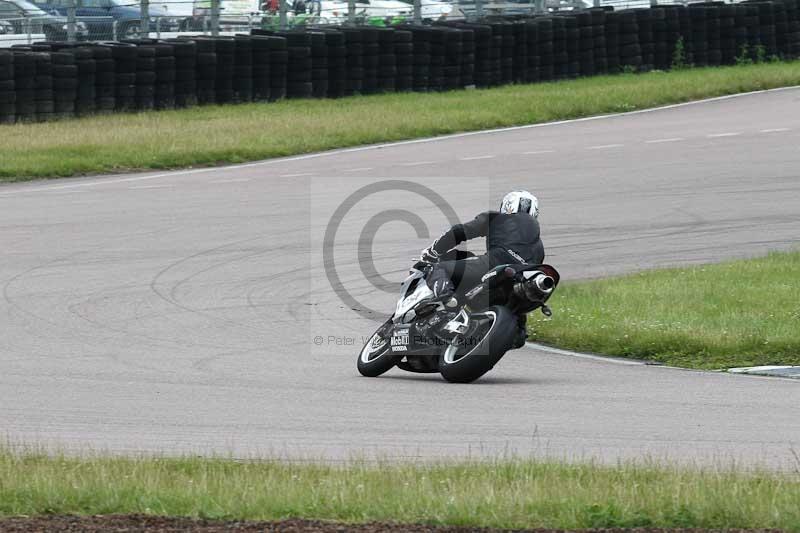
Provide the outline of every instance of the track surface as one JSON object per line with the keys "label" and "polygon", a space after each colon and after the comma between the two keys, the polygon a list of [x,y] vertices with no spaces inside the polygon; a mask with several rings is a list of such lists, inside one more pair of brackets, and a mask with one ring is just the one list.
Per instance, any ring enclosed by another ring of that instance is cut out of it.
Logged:
{"label": "track surface", "polygon": [[[443,195],[463,220],[491,207],[511,188],[527,187],[540,196],[547,258],[568,278],[595,277],[652,267],[719,260],[793,247],[800,232],[800,90],[787,90],[631,115],[211,170],[33,183],[0,187],[0,328],[0,429],[16,442],[51,444],[74,450],[273,454],[294,458],[498,456],[506,453],[606,460],[649,457],[713,463],[734,459],[788,468],[800,446],[800,384],[784,380],[622,365],[527,350],[512,352],[489,376],[472,386],[450,386],[435,378],[393,371],[380,379],[359,378],[354,363],[362,338],[376,327],[344,304],[332,289],[323,270],[321,243],[331,216],[347,195],[379,178],[397,178],[422,183]],[[337,234],[334,262],[344,287],[360,301],[388,314],[395,300],[394,290],[411,258],[448,224],[438,207],[410,192],[377,192],[345,216]],[[373,252],[376,269],[389,281],[388,292],[374,288],[359,269],[357,242],[369,218],[388,209],[406,209],[418,214],[430,230],[419,237],[407,222],[377,220]]]}

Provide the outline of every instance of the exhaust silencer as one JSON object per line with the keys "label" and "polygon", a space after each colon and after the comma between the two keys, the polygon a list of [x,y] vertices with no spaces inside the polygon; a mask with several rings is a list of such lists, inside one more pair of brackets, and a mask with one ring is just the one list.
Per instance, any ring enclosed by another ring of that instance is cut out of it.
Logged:
{"label": "exhaust silencer", "polygon": [[539,274],[529,281],[534,284],[537,289],[544,294],[549,294],[553,290],[555,286],[555,282],[553,278],[544,274]]}

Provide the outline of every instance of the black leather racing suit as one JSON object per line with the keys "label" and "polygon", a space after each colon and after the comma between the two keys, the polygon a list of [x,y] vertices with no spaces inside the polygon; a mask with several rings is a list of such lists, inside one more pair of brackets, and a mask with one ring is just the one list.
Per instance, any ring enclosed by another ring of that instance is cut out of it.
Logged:
{"label": "black leather racing suit", "polygon": [[447,254],[460,243],[478,237],[486,237],[486,254],[465,259],[444,260],[436,264],[428,277],[428,284],[437,296],[454,290],[465,292],[478,284],[483,275],[498,265],[527,263],[538,264],[543,262],[545,256],[538,221],[526,213],[506,214],[492,211],[479,214],[473,221],[454,226],[433,243],[432,248],[446,259],[450,259]]}
{"label": "black leather racing suit", "polygon": [[[540,234],[538,221],[526,213],[506,214],[491,211],[479,214],[475,219],[464,224],[457,224],[435,241],[431,247],[445,259],[434,265],[427,278],[427,282],[437,298],[455,292],[462,294],[480,283],[482,277],[494,267],[505,264],[519,264],[523,263],[540,264],[544,261],[545,254]],[[451,251],[460,243],[477,237],[486,237],[486,254],[479,256],[474,256],[463,259],[450,259],[459,255]],[[523,346],[527,337],[525,315],[520,315],[518,319],[519,330],[513,346],[517,348]]]}

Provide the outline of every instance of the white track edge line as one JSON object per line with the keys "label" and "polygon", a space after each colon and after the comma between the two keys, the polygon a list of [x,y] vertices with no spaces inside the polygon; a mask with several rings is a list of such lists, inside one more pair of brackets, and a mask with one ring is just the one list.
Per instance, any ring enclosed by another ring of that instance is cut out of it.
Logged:
{"label": "white track edge line", "polygon": [[605,362],[629,366],[662,366],[660,365],[647,365],[647,363],[636,360],[626,360],[615,357],[609,357],[598,355],[571,351],[552,347],[532,342],[526,342],[526,347],[553,354],[568,356]]}
{"label": "white track edge line", "polygon": [[224,170],[231,170],[299,161],[344,154],[420,143],[437,142],[472,136],[485,135],[530,129],[540,128],[643,114],[727,100],[749,96],[800,89],[800,85],[733,94],[639,110],[542,123],[444,135],[440,136],[355,147],[275,159],[270,159],[233,165],[208,167],[196,169],[167,171],[151,175],[125,178],[110,178],[94,181],[67,185],[16,190],[5,193],[0,188],[0,197],[14,194],[121,183],[187,175]]}
{"label": "white track edge line", "polygon": [[[651,364],[647,362],[638,360],[628,360],[618,357],[597,355],[561,349],[529,341],[523,347],[552,354],[596,361],[627,366],[643,366],[697,373],[719,373],[739,377],[756,378],[787,381],[798,383],[798,378],[773,374],[746,372],[741,370],[752,370],[751,367],[736,368],[724,369],[715,371],[711,370],[703,370],[658,364]],[[800,368],[800,367],[785,366],[780,368]]]}

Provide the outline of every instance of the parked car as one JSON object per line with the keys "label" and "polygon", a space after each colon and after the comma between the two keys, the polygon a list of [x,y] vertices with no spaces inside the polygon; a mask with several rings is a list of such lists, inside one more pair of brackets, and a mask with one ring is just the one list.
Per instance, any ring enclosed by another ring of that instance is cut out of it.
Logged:
{"label": "parked car", "polygon": [[[44,34],[48,40],[66,40],[68,30],[66,17],[49,13],[41,9],[36,5],[25,0],[0,0],[0,20],[4,21],[4,32],[8,32],[9,28],[13,31],[8,33],[25,34]],[[77,40],[85,40],[88,34],[86,25],[80,21],[75,23],[75,35]]]}
{"label": "parked car", "polygon": [[178,21],[179,31],[202,30],[202,20],[195,16],[194,9],[194,3],[190,0],[185,0],[169,1],[171,0],[160,1],[156,0],[149,3],[152,15],[154,9],[161,15]]}
{"label": "parked car", "polygon": [[[99,40],[134,38],[141,36],[141,11],[138,3],[133,3],[129,0],[74,0],[76,5],[76,18],[87,25],[90,39]],[[149,8],[149,29],[154,32],[158,25],[161,32],[178,31],[181,21],[156,5]],[[33,0],[41,9],[65,16],[71,0]]]}

